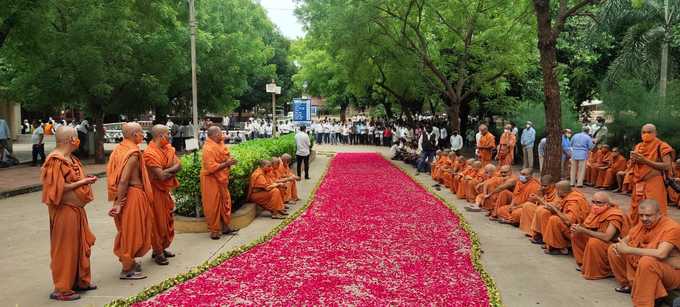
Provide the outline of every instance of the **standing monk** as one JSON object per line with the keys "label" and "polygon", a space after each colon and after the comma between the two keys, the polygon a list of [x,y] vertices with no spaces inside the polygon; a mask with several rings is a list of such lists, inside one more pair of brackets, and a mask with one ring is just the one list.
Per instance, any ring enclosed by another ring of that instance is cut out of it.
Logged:
{"label": "standing monk", "polygon": [[542,235],[546,246],[545,253],[552,255],[565,255],[569,254],[568,247],[571,241],[571,234],[570,227],[574,224],[578,224],[583,222],[589,213],[589,207],[588,202],[583,194],[579,191],[573,190],[568,181],[561,181],[556,184],[557,192],[560,199],[560,204],[556,206],[549,203],[541,204],[553,214],[548,220],[547,224],[542,231]]}
{"label": "standing monk", "polygon": [[608,252],[608,259],[615,277],[622,286],[614,290],[618,292],[627,293],[632,292],[632,302],[637,307],[653,307],[657,299],[667,296],[669,291],[680,287],[680,225],[672,219],[661,213],[661,209],[657,201],[653,199],[645,199],[639,204],[638,213],[640,222],[630,230],[629,234],[619,242],[610,246]]}
{"label": "standing monk", "polygon": [[606,165],[602,166],[596,181],[595,187],[603,189],[609,189],[613,187],[616,183],[616,177],[617,173],[626,169],[627,160],[620,153],[618,148],[614,147],[611,152],[610,158]]}
{"label": "standing monk", "polygon": [[77,300],[81,296],[74,291],[82,291],[93,290],[97,288],[91,281],[90,266],[91,247],[95,241],[95,237],[90,229],[86,212],[84,206],[94,199],[90,185],[97,181],[95,176],[86,177],[80,162],[72,153],[78,149],[80,143],[76,130],[69,127],[60,127],[55,135],[57,146],[49,155],[41,170],[41,181],[43,185],[42,202],[48,206],[50,225],[50,245],[51,267],[54,290],[50,295],[51,299],[66,301]]}
{"label": "standing monk", "polygon": [[153,198],[151,185],[139,145],[144,139],[144,133],[139,123],[125,123],[122,128],[124,140],[112,151],[107,167],[107,177],[108,197],[109,201],[113,201],[113,205],[109,213],[114,219],[118,233],[117,233],[114,244],[114,253],[122,264],[122,270],[120,274],[120,279],[142,279],[147,277],[141,273],[141,264],[134,260],[138,257],[143,257],[151,248],[151,239],[153,214],[150,203]]}
{"label": "standing monk", "polygon": [[512,133],[512,126],[508,124],[504,126],[504,131],[500,138],[499,144],[497,150],[497,159],[500,166],[508,165],[512,165],[514,157],[514,152],[516,141],[516,135]]}
{"label": "standing monk", "polygon": [[175,176],[181,169],[181,164],[175,153],[175,149],[170,143],[169,128],[164,125],[155,125],[151,131],[153,138],[143,155],[144,161],[150,174],[151,184],[153,190],[152,209],[154,218],[153,220],[152,247],[153,251],[152,256],[157,264],[162,265],[168,265],[167,257],[174,257],[174,254],[166,250],[170,245],[174,237],[174,224],[173,213],[175,205],[170,193],[171,190],[178,187],[179,183]]}
{"label": "standing monk", "polygon": [[281,190],[285,185],[284,183],[276,182],[271,175],[273,171],[271,162],[267,160],[261,160],[260,165],[251,175],[248,190],[248,199],[263,207],[265,209],[271,212],[272,219],[285,219],[287,214],[285,211],[283,200],[283,191]]}
{"label": "standing monk", "polygon": [[590,208],[590,213],[586,218],[583,223],[572,225],[571,229],[572,235],[571,242],[574,255],[579,271],[581,271],[584,278],[589,280],[609,278],[612,274],[607,257],[607,250],[609,246],[619,238],[627,235],[627,220],[623,212],[614,204],[612,204],[609,195],[605,192],[598,192],[593,195],[592,204]]}
{"label": "standing monk", "polygon": [[479,126],[480,136],[479,140],[477,142],[477,147],[479,158],[482,164],[482,167],[487,165],[487,164],[491,163],[492,159],[492,151],[496,146],[495,137],[488,131],[488,127],[483,124]]}
{"label": "standing monk", "polygon": [[283,154],[281,157],[281,169],[280,171],[282,175],[288,179],[288,187],[286,191],[289,193],[288,198],[293,202],[299,201],[299,197],[297,191],[297,182],[301,179],[297,176],[290,170],[289,166],[292,160],[291,155],[287,154]]}
{"label": "standing monk", "polygon": [[501,223],[516,225],[519,224],[522,211],[521,205],[527,202],[530,195],[535,194],[539,189],[541,185],[532,175],[533,170],[530,168],[525,168],[520,171],[520,175],[513,191],[512,201],[509,205],[499,206],[497,210],[497,214]]}
{"label": "standing monk", "polygon": [[651,124],[647,124],[642,127],[642,142],[636,145],[634,150],[630,156],[632,163],[632,170],[630,179],[632,187],[632,193],[631,210],[629,210],[629,217],[631,227],[635,226],[639,220],[637,210],[638,204],[645,199],[652,199],[656,200],[660,208],[661,214],[665,215],[667,211],[667,192],[665,186],[663,173],[671,170],[671,155],[673,151],[671,146],[657,138],[657,134],[656,127]]}
{"label": "standing monk", "polygon": [[203,209],[210,234],[211,239],[216,240],[220,238],[222,234],[235,234],[237,231],[228,227],[231,220],[231,197],[228,189],[230,168],[238,162],[230,156],[229,149],[225,146],[223,133],[218,126],[212,126],[208,128],[206,141],[203,148],[202,166],[200,174],[200,178],[202,201]]}

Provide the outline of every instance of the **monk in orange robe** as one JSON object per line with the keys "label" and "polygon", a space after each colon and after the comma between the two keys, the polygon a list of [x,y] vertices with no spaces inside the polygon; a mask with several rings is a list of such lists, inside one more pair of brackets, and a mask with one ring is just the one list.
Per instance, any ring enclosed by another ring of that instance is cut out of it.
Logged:
{"label": "monk in orange robe", "polygon": [[179,186],[179,182],[176,178],[176,174],[181,170],[181,164],[175,153],[175,148],[170,145],[169,127],[162,125],[155,125],[152,129],[153,140],[149,144],[143,155],[143,158],[149,172],[153,194],[151,205],[153,213],[152,251],[152,256],[157,264],[162,265],[168,265],[167,257],[174,257],[173,253],[167,251],[174,238],[174,222],[173,213],[175,204],[170,194],[171,191]]}
{"label": "monk in orange robe", "polygon": [[45,124],[44,129],[44,135],[52,135],[53,133],[53,127],[54,127],[52,122],[50,121],[49,121]]}
{"label": "monk in orange robe", "polygon": [[283,193],[281,189],[286,184],[274,181],[274,178],[270,175],[273,170],[272,163],[267,160],[262,160],[259,167],[251,174],[248,190],[248,199],[261,206],[266,210],[270,211],[272,219],[285,219],[288,214],[285,210],[283,199]]}
{"label": "monk in orange robe", "polygon": [[[445,165],[442,169],[442,176],[444,185],[448,188],[455,194],[456,187],[454,186],[454,182],[456,174],[463,168],[465,164],[465,160],[463,156],[459,156],[455,157],[455,152],[452,152],[449,156],[449,162],[448,166]],[[455,159],[450,158],[454,155]]]}
{"label": "monk in orange robe", "polygon": [[586,165],[585,184],[589,186],[593,186],[597,177],[598,173],[599,167],[604,166],[604,160],[608,152],[608,148],[605,148],[605,145],[601,144],[598,144],[589,157]]}
{"label": "monk in orange robe", "polygon": [[[676,191],[670,186],[667,187],[668,198],[670,202],[669,205],[676,206],[680,205],[680,192]],[[680,183],[680,158],[672,164],[672,170],[669,174],[669,179],[673,180]]]}
{"label": "monk in orange robe", "polygon": [[498,220],[498,208],[511,204],[514,189],[518,181],[518,177],[512,174],[510,166],[507,165],[500,168],[500,174],[505,179],[488,194],[482,197],[483,207],[489,207],[487,214],[490,220],[494,221]]}
{"label": "monk in orange robe", "polygon": [[541,204],[553,214],[549,219],[545,228],[541,231],[546,248],[544,252],[551,255],[567,255],[569,252],[568,248],[571,242],[571,234],[570,227],[574,224],[579,224],[583,222],[590,212],[590,207],[586,198],[580,191],[573,190],[568,181],[562,181],[555,184],[560,198],[560,203],[557,207],[549,203],[543,203]]}
{"label": "monk in orange robe", "polygon": [[474,161],[472,167],[473,169],[468,176],[463,179],[464,189],[464,197],[468,202],[473,203],[478,193],[476,188],[478,184],[484,180],[484,170],[481,166],[481,161]]}
{"label": "monk in orange robe", "polygon": [[443,151],[439,150],[438,149],[435,156],[435,160],[431,163],[431,176],[433,180],[439,183],[441,178],[441,174],[440,170],[446,159],[448,159],[448,155]]}
{"label": "monk in orange robe", "polygon": [[637,224],[638,220],[637,208],[639,203],[645,199],[652,199],[656,200],[660,207],[661,213],[665,215],[667,211],[667,191],[665,186],[663,172],[671,171],[671,155],[673,151],[672,147],[667,144],[656,137],[656,127],[651,124],[647,124],[642,127],[642,142],[636,145],[630,157],[632,163],[631,184],[633,188],[632,193],[631,208],[628,213],[631,227]]}
{"label": "monk in orange robe", "polygon": [[73,291],[93,290],[97,288],[91,281],[90,263],[91,247],[95,242],[95,237],[91,231],[88,222],[87,214],[84,207],[93,200],[91,185],[96,181],[96,177],[92,176],[86,177],[81,162],[71,153],[79,148],[79,140],[75,128],[61,127],[56,134],[56,147],[48,156],[41,170],[41,181],[43,186],[42,201],[48,208],[50,224],[50,244],[51,268],[54,290],[50,295],[51,299],[67,301],[80,299],[80,295]]}
{"label": "monk in orange robe", "polygon": [[487,164],[491,163],[492,159],[492,151],[496,146],[495,137],[488,131],[488,127],[483,124],[479,126],[479,130],[481,134],[481,136],[477,143],[477,147],[479,158],[482,164],[482,167],[487,165]]}
{"label": "monk in orange robe", "polygon": [[581,224],[573,224],[571,227],[572,236],[571,241],[572,248],[577,265],[584,278],[589,280],[602,279],[610,277],[612,273],[608,263],[607,253],[608,247],[620,237],[624,237],[627,233],[627,220],[622,210],[616,205],[611,202],[609,195],[605,192],[597,192],[593,196],[589,214]]}
{"label": "monk in orange robe", "polygon": [[283,177],[287,179],[287,188],[286,190],[288,194],[287,197],[290,201],[295,202],[299,201],[299,198],[297,190],[297,182],[301,178],[297,176],[290,170],[290,164],[293,158],[288,154],[283,154],[281,157],[281,161],[280,172]]}
{"label": "monk in orange robe", "polygon": [[475,165],[476,160],[471,159],[467,161],[467,167],[463,171],[458,174],[457,181],[456,185],[457,187],[455,195],[460,199],[466,199],[466,192],[468,188],[467,184],[469,180],[473,175],[481,169],[481,162],[476,164]]}
{"label": "monk in orange robe", "polygon": [[114,243],[114,253],[122,264],[122,270],[120,274],[120,279],[142,279],[147,277],[141,273],[141,263],[134,261],[138,257],[143,257],[151,248],[151,244],[153,213],[150,202],[153,198],[153,192],[148,174],[139,146],[144,140],[144,133],[140,125],[136,123],[125,123],[122,128],[124,140],[112,151],[107,167],[107,177],[108,199],[114,203],[108,214],[113,217],[118,231]]}
{"label": "monk in orange robe", "polygon": [[496,191],[497,188],[504,184],[505,184],[509,187],[515,183],[507,184],[507,182],[511,180],[510,173],[510,166],[502,166],[497,173],[495,165],[490,164],[486,166],[486,173],[485,177],[488,178],[479,185],[479,193],[474,201],[476,206],[464,207],[467,211],[471,211],[475,212],[483,210],[490,212],[495,209],[495,205],[498,201],[499,198],[506,198],[510,200],[512,196],[512,192],[507,189]]}
{"label": "monk in orange robe", "polygon": [[521,213],[520,217],[519,228],[526,236],[533,237],[535,232],[531,229],[534,223],[541,223],[536,220],[536,211],[538,206],[535,200],[537,197],[541,197],[548,203],[556,201],[557,196],[557,192],[555,187],[555,183],[551,175],[545,175],[541,177],[541,187],[535,195],[530,195],[528,201],[521,205]]}
{"label": "monk in orange robe", "polygon": [[497,210],[497,215],[499,219],[499,222],[514,225],[519,225],[522,210],[521,205],[527,202],[530,195],[537,193],[541,185],[532,175],[532,168],[525,168],[520,171],[520,175],[513,191],[511,204],[507,205],[499,206]]}
{"label": "monk in orange robe", "polygon": [[437,190],[441,190],[441,186],[443,185],[448,188],[450,184],[452,174],[451,173],[456,163],[457,159],[455,153],[451,153],[450,151],[446,150],[442,156],[441,160],[437,167],[437,174],[435,179],[436,183],[434,186]]}
{"label": "monk in orange robe", "polygon": [[481,205],[483,197],[489,192],[486,187],[486,183],[492,179],[499,177],[499,173],[498,173],[495,165],[491,164],[485,166],[483,170],[483,174],[482,181],[478,183],[475,187],[475,191],[476,195],[472,205],[463,206],[466,211],[477,212],[482,211]]}
{"label": "monk in orange robe", "polygon": [[592,168],[591,177],[587,179],[589,179],[589,184],[594,187],[598,187],[598,181],[597,181],[600,177],[604,178],[604,173],[606,173],[606,168],[613,162],[612,157],[612,151],[609,145],[603,144],[601,150],[601,155],[598,163],[594,164]]}
{"label": "monk in orange robe", "polygon": [[617,173],[616,175],[617,185],[617,189],[613,192],[615,193],[629,194],[632,190],[631,185],[631,181],[632,171],[633,165],[632,160],[628,160],[626,165],[626,169]]}
{"label": "monk in orange robe", "polygon": [[200,174],[200,179],[203,211],[205,215],[211,239],[215,240],[220,239],[221,234],[234,234],[238,231],[230,228],[229,224],[231,220],[231,197],[228,189],[230,169],[230,167],[238,162],[231,157],[230,153],[224,142],[224,137],[220,128],[216,126],[210,126],[207,131],[207,138],[203,147],[202,166]]}
{"label": "monk in orange robe", "polygon": [[616,177],[617,173],[626,169],[627,161],[621,154],[616,146],[611,152],[610,158],[605,166],[602,166],[597,178],[595,187],[603,189],[611,189],[616,183]]}
{"label": "monk in orange robe", "polygon": [[670,290],[680,288],[680,225],[671,218],[663,214],[657,201],[650,198],[640,202],[638,209],[639,221],[621,241],[610,246],[608,250],[608,259],[616,280],[621,286],[615,289],[617,292],[628,293],[632,292],[632,300],[635,307],[654,307],[656,300],[667,296]]}
{"label": "monk in orange robe", "polygon": [[512,132],[512,125],[505,125],[503,134],[501,135],[499,143],[497,150],[497,159],[500,166],[508,165],[512,165],[514,157],[514,151],[516,143],[516,136]]}

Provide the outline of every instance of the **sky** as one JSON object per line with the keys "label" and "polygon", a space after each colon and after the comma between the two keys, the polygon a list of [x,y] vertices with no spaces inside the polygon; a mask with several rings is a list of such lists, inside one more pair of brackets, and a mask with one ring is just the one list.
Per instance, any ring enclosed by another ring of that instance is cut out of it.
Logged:
{"label": "sky", "polygon": [[278,26],[284,36],[290,39],[298,38],[304,36],[302,25],[297,19],[294,14],[294,10],[296,6],[293,0],[260,0],[261,5],[266,9],[268,16],[272,22]]}

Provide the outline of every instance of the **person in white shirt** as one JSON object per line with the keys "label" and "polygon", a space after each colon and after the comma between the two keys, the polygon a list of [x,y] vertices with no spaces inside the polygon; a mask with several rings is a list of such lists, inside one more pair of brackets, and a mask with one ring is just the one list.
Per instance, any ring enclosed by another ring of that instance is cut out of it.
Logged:
{"label": "person in white shirt", "polygon": [[463,139],[462,137],[457,130],[454,130],[450,138],[451,150],[459,154],[459,152],[463,147]]}
{"label": "person in white shirt", "polygon": [[265,127],[265,133],[268,139],[272,137],[273,129],[271,124],[269,123],[267,123]]}
{"label": "person in white shirt", "polygon": [[305,174],[304,178],[309,180],[309,158],[311,151],[312,145],[310,141],[309,136],[306,131],[306,127],[304,125],[300,127],[300,130],[295,134],[296,150],[297,176],[302,178],[301,170],[302,166],[302,163],[304,163],[304,170]]}
{"label": "person in white shirt", "polygon": [[35,127],[31,138],[32,144],[32,166],[37,166],[37,157],[40,156],[40,166],[44,163],[45,158],[44,143],[44,131],[42,123],[37,123]]}
{"label": "person in white shirt", "polygon": [[328,122],[324,122],[322,126],[323,130],[323,142],[326,144],[330,144],[331,124]]}
{"label": "person in white shirt", "polygon": [[350,129],[348,124],[344,124],[343,126],[342,124],[342,143],[345,144],[349,145],[350,143],[350,138],[349,140],[350,133]]}
{"label": "person in white shirt", "polygon": [[448,133],[446,127],[447,126],[443,123],[441,123],[441,128],[438,130],[440,131],[439,138],[440,136],[439,142],[439,146],[440,148],[444,148],[447,147],[448,139]]}

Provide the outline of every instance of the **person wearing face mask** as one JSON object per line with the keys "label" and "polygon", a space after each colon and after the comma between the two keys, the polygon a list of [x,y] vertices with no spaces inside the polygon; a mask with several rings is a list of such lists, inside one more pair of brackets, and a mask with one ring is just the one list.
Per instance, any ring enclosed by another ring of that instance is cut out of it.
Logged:
{"label": "person wearing face mask", "polygon": [[247,195],[248,199],[267,210],[271,212],[271,219],[285,219],[288,214],[285,210],[283,197],[285,196],[283,190],[285,187],[285,183],[275,181],[273,176],[270,174],[274,171],[271,162],[267,160],[261,160],[260,165],[251,175]]}
{"label": "person wearing face mask", "polygon": [[[477,206],[483,210],[487,210],[487,217],[494,211],[497,203],[510,203],[512,197],[512,193],[511,189],[513,188],[515,179],[511,174],[511,170],[510,166],[502,166],[492,177],[482,182],[480,190],[481,191],[476,200]],[[471,209],[464,208],[469,211],[480,211],[475,208]],[[486,168],[494,167],[490,169],[495,169],[495,166],[491,165],[487,165]]]}
{"label": "person wearing face mask", "polygon": [[167,257],[174,257],[174,254],[166,250],[174,239],[174,225],[173,212],[175,204],[169,192],[180,185],[175,175],[181,170],[181,164],[175,153],[175,148],[170,145],[169,138],[169,128],[164,125],[156,125],[152,128],[151,133],[153,138],[146,150],[144,151],[143,158],[150,176],[153,193],[152,206],[153,215],[152,256],[156,263],[160,265],[168,265]]}
{"label": "person wearing face mask", "polygon": [[152,214],[150,201],[152,191],[151,184],[141,152],[138,145],[143,142],[144,134],[141,127],[137,122],[123,124],[122,130],[124,139],[111,153],[107,167],[107,177],[108,199],[114,203],[108,214],[113,217],[118,231],[114,243],[114,253],[122,264],[122,269],[119,278],[133,280],[147,278],[141,272],[141,262],[135,262],[135,258],[142,257],[151,249],[152,222],[151,218]]}
{"label": "person wearing face mask", "polygon": [[571,161],[570,178],[570,184],[579,188],[583,187],[584,180],[586,172],[586,166],[590,152],[594,146],[592,139],[588,133],[589,131],[589,127],[583,125],[582,132],[573,136],[570,142],[571,153],[570,154]]}
{"label": "person wearing face mask", "polygon": [[516,142],[516,136],[512,132],[512,128],[509,124],[504,126],[504,131],[500,138],[499,144],[497,147],[497,154],[496,158],[500,166],[508,165],[512,165],[514,158],[514,153]]}
{"label": "person wearing face mask", "polygon": [[206,142],[203,148],[203,152],[202,165],[200,174],[201,194],[203,209],[210,234],[210,238],[214,240],[220,239],[222,234],[236,234],[237,230],[232,229],[228,226],[231,220],[231,197],[228,189],[229,181],[230,168],[238,162],[231,156],[228,148],[224,143],[224,136],[222,130],[217,126],[212,126],[208,128]]}
{"label": "person wearing face mask", "polygon": [[632,293],[632,299],[634,306],[655,307],[655,301],[668,295],[669,290],[680,288],[680,224],[663,214],[659,203],[653,199],[646,199],[641,202],[637,211],[640,223],[634,226],[626,236],[617,243],[610,246],[608,250],[608,260],[616,280],[620,285],[615,291],[623,293]]}
{"label": "person wearing face mask", "polygon": [[54,290],[50,295],[51,299],[67,301],[79,299],[80,295],[74,291],[95,290],[96,286],[91,282],[90,259],[90,250],[95,242],[95,237],[90,229],[85,206],[94,199],[91,186],[98,179],[93,176],[86,176],[82,164],[72,153],[79,148],[79,140],[75,128],[63,127],[56,131],[56,147],[48,156],[41,170],[41,182],[43,186],[42,201],[48,208],[50,223],[50,244],[51,268]]}
{"label": "person wearing face mask", "polygon": [[627,235],[628,227],[627,220],[622,210],[616,205],[611,202],[609,195],[605,192],[598,192],[593,195],[590,208],[590,212],[582,224],[573,224],[570,229],[572,234],[571,241],[572,248],[578,269],[584,278],[589,280],[602,279],[610,277],[612,273],[608,263],[607,254],[608,247],[620,237]]}
{"label": "person wearing face mask", "polygon": [[434,159],[434,158],[438,144],[438,138],[436,134],[433,130],[431,125],[427,125],[425,132],[420,135],[418,142],[418,148],[421,152],[420,163],[418,163],[417,168],[418,172],[415,174],[427,172],[429,165]]}
{"label": "person wearing face mask", "polygon": [[536,133],[533,127],[533,123],[531,121],[527,121],[525,130],[524,128],[521,135],[521,140],[523,160],[523,168],[534,168],[533,151],[534,145],[536,137]]}
{"label": "person wearing face mask", "polygon": [[[546,223],[550,215],[549,211],[542,209],[538,215],[537,212],[539,208],[537,204],[537,198],[542,197],[547,202],[555,202],[557,199],[557,192],[555,186],[555,182],[551,175],[543,175],[540,181],[541,186],[537,193],[529,196],[529,198],[527,202],[521,205],[521,211],[519,227],[520,231],[524,232],[526,236],[533,237],[541,232],[541,227],[544,220]],[[547,217],[543,214],[547,213]]]}
{"label": "person wearing face mask", "polygon": [[482,210],[482,207],[481,207],[483,196],[487,194],[488,190],[489,189],[485,189],[486,182],[498,176],[496,165],[490,164],[485,166],[483,170],[482,176],[480,179],[481,181],[477,183],[474,187],[474,191],[475,193],[473,201],[469,201],[474,205],[466,206],[463,208],[467,211],[474,212],[478,212]]}
{"label": "person wearing face mask", "polygon": [[556,184],[558,196],[560,200],[556,203],[546,203],[543,199],[539,199],[539,204],[552,213],[548,219],[546,224],[541,230],[542,239],[545,244],[545,253],[551,255],[569,255],[568,247],[571,241],[571,234],[570,229],[571,225],[582,223],[589,213],[590,208],[584,195],[579,191],[573,189],[568,181],[561,181]]}
{"label": "person wearing face mask", "polygon": [[637,208],[639,203],[645,199],[655,199],[659,205],[661,213],[665,215],[667,211],[667,193],[664,180],[664,173],[671,171],[671,156],[673,151],[672,147],[658,138],[655,125],[647,124],[641,128],[641,134],[642,142],[636,145],[630,156],[632,163],[632,172],[630,177],[632,189],[631,211],[629,209],[629,217],[632,225],[637,224],[638,220]]}
{"label": "person wearing face mask", "polygon": [[477,147],[479,158],[482,163],[482,166],[486,166],[487,164],[491,163],[492,157],[492,151],[496,146],[495,137],[488,131],[488,127],[484,124],[479,126],[480,137],[477,143]]}
{"label": "person wearing face mask", "polygon": [[595,185],[597,188],[604,189],[609,189],[613,187],[616,183],[616,175],[617,173],[626,169],[627,161],[621,154],[618,148],[614,147],[611,151],[610,157],[606,164],[601,167],[598,174]]}
{"label": "person wearing face mask", "polygon": [[532,175],[533,170],[529,168],[526,168],[521,170],[513,191],[512,200],[509,205],[500,206],[497,210],[497,215],[500,223],[515,225],[519,225],[522,210],[521,205],[527,202],[530,195],[537,193],[541,185]]}

